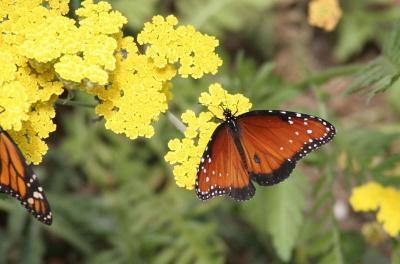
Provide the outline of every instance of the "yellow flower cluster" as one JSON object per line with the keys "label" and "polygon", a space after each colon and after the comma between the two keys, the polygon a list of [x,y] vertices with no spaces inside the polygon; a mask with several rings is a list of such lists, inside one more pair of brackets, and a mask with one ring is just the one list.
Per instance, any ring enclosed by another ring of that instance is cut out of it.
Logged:
{"label": "yellow flower cluster", "polygon": [[78,83],[85,80],[95,84],[104,85],[108,83],[108,73],[115,69],[115,63],[114,52],[118,44],[112,34],[120,33],[122,26],[128,21],[118,12],[112,11],[110,4],[103,2],[94,5],[91,1],[84,1],[81,8],[76,11],[76,15],[79,17],[78,24],[72,19],[59,15],[53,15],[48,9],[41,6],[36,7],[29,15],[24,18],[24,22],[28,24],[20,34],[24,35],[25,39],[20,47],[20,54],[39,63],[50,63],[55,60],[54,68],[59,77],[65,81],[70,81]]}
{"label": "yellow flower cluster", "polygon": [[174,16],[168,16],[165,21],[162,16],[155,16],[151,23],[146,23],[143,31],[138,36],[138,41],[140,45],[148,44],[146,55],[153,59],[156,66],[160,68],[165,67],[168,63],[172,64],[177,62],[181,63],[178,72],[182,77],[186,77],[190,75],[194,78],[198,78],[202,77],[204,73],[210,73],[215,74],[218,68],[222,63],[221,59],[213,51],[219,44],[218,40],[212,36],[204,35],[196,31],[193,26],[180,26],[175,29],[174,27],[178,22]]}
{"label": "yellow flower cluster", "polygon": [[165,160],[175,167],[173,171],[177,185],[189,189],[193,189],[200,159],[211,136],[218,124],[212,121],[215,113],[217,118],[223,119],[223,109],[227,107],[238,114],[250,111],[251,105],[249,99],[240,94],[230,95],[222,88],[220,84],[212,84],[209,88],[209,92],[203,92],[199,99],[199,103],[207,107],[208,111],[202,112],[197,116],[193,111],[189,110],[182,114],[181,119],[188,126],[184,132],[185,138],[181,139],[174,139],[169,141],[168,146],[170,150],[165,156]]}
{"label": "yellow flower cluster", "polygon": [[42,6],[43,1],[21,1],[7,0],[0,3],[0,15],[2,19],[0,27],[0,127],[9,132],[20,147],[29,161],[36,163],[40,162],[43,154],[47,152],[47,146],[43,140],[48,137],[49,133],[55,130],[55,126],[52,121],[55,114],[53,106],[56,98],[63,92],[62,83],[56,80],[55,73],[43,64],[33,62],[20,51],[27,38],[29,28],[46,17],[59,16],[65,12],[65,7],[68,6],[68,1],[50,1],[47,9]]}
{"label": "yellow flower cluster", "polygon": [[340,19],[342,15],[342,11],[339,5],[338,0],[312,0],[309,4],[309,14],[308,18],[309,24],[323,29],[327,31],[332,31],[336,26]]}
{"label": "yellow flower cluster", "polygon": [[128,20],[118,12],[113,11],[109,3],[102,1],[95,4],[92,0],[85,0],[76,12],[77,20],[67,18],[69,0],[5,0],[0,2],[0,127],[10,133],[30,163],[39,163],[47,150],[47,146],[43,140],[56,128],[52,120],[55,116],[54,105],[59,95],[66,89],[78,89],[96,96],[101,100],[95,111],[106,119],[106,127],[117,133],[123,133],[132,139],[142,136],[149,137],[155,133],[151,123],[159,118],[160,113],[165,112],[172,96],[170,91],[171,85],[169,81],[178,73],[184,77],[191,76],[197,79],[206,73],[215,73],[223,61],[213,52],[218,44],[216,38],[196,32],[192,26],[180,26],[176,28],[177,20],[174,16],[167,17],[155,16],[151,23],[146,23],[144,30],[140,33],[138,42],[144,45],[145,52],[141,54],[132,37],[123,37],[122,27]]}
{"label": "yellow flower cluster", "polygon": [[[181,26],[175,29],[177,19],[171,15],[165,19],[160,16],[153,17],[152,22],[146,23],[143,31],[138,34],[138,43],[147,45],[144,55],[140,53],[132,37],[118,38],[117,59],[116,70],[110,74],[110,85],[93,89],[89,91],[101,98],[101,102],[95,111],[106,119],[106,127],[117,133],[123,133],[133,140],[139,136],[150,137],[155,133],[151,123],[157,120],[160,114],[168,109],[168,100],[172,97],[169,91],[170,85],[169,81],[178,73],[184,77],[190,75],[194,78],[199,78],[205,73],[216,73],[217,68],[222,64],[221,59],[213,52],[218,43],[215,38],[203,35],[189,26],[185,27]],[[174,65],[179,62],[179,66]]]}
{"label": "yellow flower cluster", "polygon": [[176,69],[169,64],[159,69],[147,56],[138,53],[138,49],[132,37],[126,37],[119,40],[119,46],[117,50],[117,66],[115,71],[110,74],[110,86],[93,88],[91,92],[98,96],[101,102],[96,108],[96,112],[100,115],[105,117],[106,121],[106,128],[110,129],[117,133],[125,133],[129,138],[133,139],[139,136],[150,137],[154,134],[154,128],[150,125],[152,121],[157,120],[160,113],[166,111],[167,107],[167,102],[166,87],[168,83],[176,74]]}
{"label": "yellow flower cluster", "polygon": [[371,182],[364,185],[354,188],[350,199],[350,203],[355,211],[363,211],[363,212],[379,210],[377,213],[377,220],[382,223],[385,231],[390,235],[394,237],[398,235],[400,230],[400,191],[392,187],[385,187],[375,182]]}

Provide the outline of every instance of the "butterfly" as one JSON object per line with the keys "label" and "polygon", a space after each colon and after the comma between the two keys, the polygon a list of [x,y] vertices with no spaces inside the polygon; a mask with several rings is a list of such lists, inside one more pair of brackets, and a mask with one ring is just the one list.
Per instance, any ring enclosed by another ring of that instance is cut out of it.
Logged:
{"label": "butterfly", "polygon": [[238,201],[250,200],[256,194],[253,181],[262,186],[274,185],[286,179],[294,169],[297,161],[304,157],[313,150],[330,141],[335,135],[336,131],[334,126],[322,118],[301,113],[277,110],[255,110],[236,116],[227,108],[222,110],[225,120],[214,131],[203,153],[197,173],[195,185],[195,191],[200,200],[206,200],[218,196],[228,196]]}
{"label": "butterfly", "polygon": [[30,166],[26,162],[21,152],[8,133],[0,128],[0,192],[9,194],[18,199],[25,208],[36,218],[40,221],[50,226],[52,222],[52,215],[49,204],[37,177]]}

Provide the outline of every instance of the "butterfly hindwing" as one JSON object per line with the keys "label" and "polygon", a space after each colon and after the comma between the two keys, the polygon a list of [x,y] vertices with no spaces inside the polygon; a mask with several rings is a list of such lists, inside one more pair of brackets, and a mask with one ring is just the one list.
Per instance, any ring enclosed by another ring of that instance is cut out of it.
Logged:
{"label": "butterfly hindwing", "polygon": [[201,159],[196,181],[195,186],[195,190],[198,197],[202,200],[206,200],[216,196],[228,195],[229,196],[236,200],[248,200],[255,194],[255,188],[251,181],[247,172],[244,167],[239,153],[236,147],[232,136],[226,123],[222,123],[213,133]]}
{"label": "butterfly hindwing", "polygon": [[237,118],[240,129],[240,140],[245,153],[245,158],[251,178],[261,185],[273,185],[287,178],[295,167],[297,161],[305,156],[313,150],[330,141],[335,134],[335,128],[328,122],[320,118],[304,114],[286,111],[272,110],[267,110],[263,111],[252,111],[242,115]]}
{"label": "butterfly hindwing", "polygon": [[37,177],[26,163],[22,154],[7,132],[0,130],[0,191],[11,195],[19,200],[23,206],[27,208],[32,215],[42,222],[49,225],[52,223],[52,216],[49,204]]}

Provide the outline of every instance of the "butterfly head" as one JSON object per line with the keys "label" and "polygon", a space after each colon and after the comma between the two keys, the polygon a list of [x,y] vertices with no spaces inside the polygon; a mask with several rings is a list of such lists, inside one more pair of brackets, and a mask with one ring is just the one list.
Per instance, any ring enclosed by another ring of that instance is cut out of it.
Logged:
{"label": "butterfly head", "polygon": [[226,108],[224,108],[223,110],[223,114],[226,121],[227,119],[227,121],[232,119],[233,117],[234,119],[234,114],[232,114],[232,111],[230,109]]}

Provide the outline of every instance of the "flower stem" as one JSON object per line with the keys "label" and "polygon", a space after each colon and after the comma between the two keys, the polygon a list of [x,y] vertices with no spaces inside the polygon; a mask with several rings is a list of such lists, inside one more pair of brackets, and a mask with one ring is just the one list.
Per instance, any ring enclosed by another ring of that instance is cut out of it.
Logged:
{"label": "flower stem", "polygon": [[77,106],[82,107],[95,108],[96,106],[96,104],[84,103],[85,102],[74,101],[66,99],[58,99],[56,102],[57,105],[62,106]]}
{"label": "flower stem", "polygon": [[170,121],[180,132],[184,133],[186,129],[186,126],[182,123],[180,119],[175,116],[175,115],[168,111],[167,114],[167,116]]}

